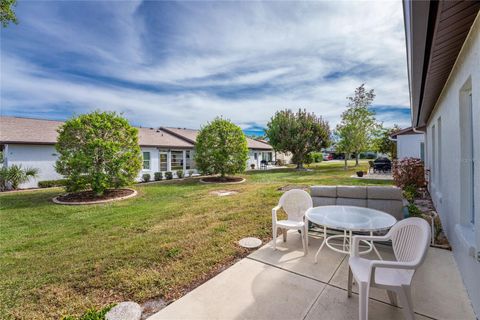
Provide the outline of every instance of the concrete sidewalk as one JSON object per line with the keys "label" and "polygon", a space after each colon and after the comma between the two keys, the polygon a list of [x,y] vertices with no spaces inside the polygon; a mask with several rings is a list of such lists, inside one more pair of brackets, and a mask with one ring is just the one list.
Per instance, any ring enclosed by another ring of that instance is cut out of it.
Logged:
{"label": "concrete sidewalk", "polygon": [[[314,264],[313,256],[323,240],[310,238],[308,256],[303,256],[300,237],[296,232],[290,232],[287,244],[278,239],[276,252],[271,248],[271,244],[266,245],[149,318],[150,320],[169,319],[352,319],[358,319],[358,297],[355,293],[351,298],[347,298],[347,287],[348,257],[326,248],[320,254],[318,264]],[[413,283],[413,293],[414,308],[417,319],[476,319],[451,253],[445,250],[430,248],[425,263],[416,273]],[[386,293],[382,290],[374,288],[370,291],[369,319],[403,319],[401,308],[390,305]],[[390,247],[377,246],[385,260],[393,256]]]}

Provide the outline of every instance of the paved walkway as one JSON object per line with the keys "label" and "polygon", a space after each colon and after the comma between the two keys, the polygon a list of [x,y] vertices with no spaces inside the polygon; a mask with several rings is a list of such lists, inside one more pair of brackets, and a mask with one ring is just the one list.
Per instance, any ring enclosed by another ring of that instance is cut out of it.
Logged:
{"label": "paved walkway", "polygon": [[[325,247],[320,255],[318,264],[314,264],[313,257],[322,240],[310,238],[308,255],[304,258],[299,235],[293,231],[289,236],[288,242],[284,243],[278,238],[276,252],[271,248],[271,244],[266,245],[149,318],[150,320],[173,319],[358,319],[358,297],[355,293],[351,298],[347,298],[346,288],[347,284],[348,258]],[[471,305],[450,251],[430,248],[425,263],[417,272],[414,278],[413,293],[414,308],[417,319],[475,319]],[[386,293],[382,290],[374,288],[370,291],[369,319],[404,319],[400,308],[390,305]],[[392,257],[391,248],[378,246],[383,256],[386,260]]]}

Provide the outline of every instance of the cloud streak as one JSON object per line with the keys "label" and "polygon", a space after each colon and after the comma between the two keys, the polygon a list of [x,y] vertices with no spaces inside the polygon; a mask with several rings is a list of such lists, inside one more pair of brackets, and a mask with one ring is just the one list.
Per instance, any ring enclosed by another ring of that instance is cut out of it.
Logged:
{"label": "cloud streak", "polygon": [[376,91],[375,109],[378,118],[388,124],[408,125],[408,95],[401,2],[192,2],[102,2],[21,2],[17,9],[21,24],[2,30],[1,114],[54,118],[62,118],[99,108],[122,112],[135,124],[148,126],[167,125],[195,128],[219,115],[229,118],[246,129],[264,126],[275,111],[281,108],[305,108],[325,117],[334,127],[346,105],[345,97],[352,94],[355,87],[364,82]]}

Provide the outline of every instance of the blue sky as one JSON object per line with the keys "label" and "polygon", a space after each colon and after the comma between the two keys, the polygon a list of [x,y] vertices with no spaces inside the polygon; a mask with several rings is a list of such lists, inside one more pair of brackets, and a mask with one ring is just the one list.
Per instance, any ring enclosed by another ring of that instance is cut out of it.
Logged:
{"label": "blue sky", "polygon": [[73,115],[97,109],[121,111],[134,125],[155,126],[174,126],[196,128],[217,116],[229,118],[248,132],[260,132],[277,109],[302,107],[325,117],[334,128],[345,108],[347,95],[351,95],[356,87],[362,83],[376,91],[377,96],[373,106],[378,118],[387,125],[397,124],[407,127],[410,117],[401,1],[363,2],[259,2],[63,1],[19,1],[16,10],[19,24],[1,30],[1,114],[52,119],[65,119]]}

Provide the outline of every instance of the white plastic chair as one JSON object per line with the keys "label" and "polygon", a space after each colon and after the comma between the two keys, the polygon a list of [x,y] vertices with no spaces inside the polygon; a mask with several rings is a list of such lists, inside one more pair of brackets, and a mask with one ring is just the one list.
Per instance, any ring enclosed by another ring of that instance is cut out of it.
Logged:
{"label": "white plastic chair", "polygon": [[[302,239],[302,243],[305,255],[308,253],[308,223],[305,223],[305,213],[308,209],[313,207],[313,202],[310,194],[303,190],[297,189],[293,189],[284,193],[281,197],[277,206],[272,209],[273,249],[276,250],[277,229],[279,228],[283,229],[283,241],[286,242],[287,238],[287,230],[291,229],[300,230]],[[284,209],[288,216],[287,220],[277,220],[277,212],[280,208]]]}
{"label": "white plastic chair", "polygon": [[[404,314],[406,319],[410,320],[414,320],[414,314],[410,286],[415,271],[424,261],[430,242],[430,226],[424,219],[418,218],[409,218],[396,223],[385,236],[354,236],[351,256],[349,260],[348,291],[348,296],[351,297],[352,287],[352,274],[355,279],[359,287],[359,320],[368,320],[368,310],[369,290],[370,286],[386,289],[390,300],[393,305],[397,305],[397,295],[402,305]],[[359,244],[361,240],[374,241],[383,241],[392,240],[392,245],[396,261],[368,260],[359,256],[358,251]]]}

